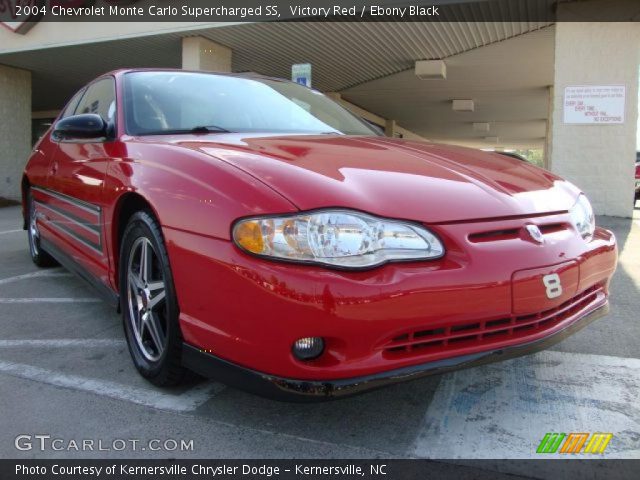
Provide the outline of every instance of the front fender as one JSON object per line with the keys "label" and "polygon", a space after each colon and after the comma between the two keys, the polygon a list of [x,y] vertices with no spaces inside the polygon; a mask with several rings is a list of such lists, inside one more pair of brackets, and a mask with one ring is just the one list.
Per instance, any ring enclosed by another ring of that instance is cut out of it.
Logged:
{"label": "front fender", "polygon": [[[126,156],[114,158],[109,166],[104,187],[105,209],[106,232],[116,232],[118,228],[120,198],[130,193],[136,193],[150,205],[164,230],[172,229],[223,240],[230,241],[232,222],[240,217],[272,213],[294,213],[297,207],[259,180],[231,165],[201,153],[177,147],[133,143],[127,146]],[[117,238],[109,234],[108,247],[111,265],[117,265]]]}

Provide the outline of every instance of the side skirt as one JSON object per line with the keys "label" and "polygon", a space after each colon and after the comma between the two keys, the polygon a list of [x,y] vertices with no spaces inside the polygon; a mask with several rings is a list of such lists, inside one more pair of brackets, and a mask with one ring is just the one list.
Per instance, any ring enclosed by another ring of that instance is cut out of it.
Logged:
{"label": "side skirt", "polygon": [[105,302],[111,306],[119,310],[119,295],[93,275],[88,272],[77,262],[73,258],[49,241],[41,237],[39,246],[53,257],[63,266],[72,273],[83,280],[94,288]]}

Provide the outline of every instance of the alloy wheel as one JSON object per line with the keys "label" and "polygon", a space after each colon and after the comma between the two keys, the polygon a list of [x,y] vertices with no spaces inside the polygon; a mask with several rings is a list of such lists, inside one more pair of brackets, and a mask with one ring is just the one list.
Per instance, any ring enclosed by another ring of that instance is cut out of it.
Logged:
{"label": "alloy wheel", "polygon": [[151,242],[145,237],[141,237],[134,242],[130,251],[127,272],[127,300],[129,311],[129,318],[138,348],[143,355],[150,361],[154,362],[160,359],[166,347],[168,327],[165,300],[166,295],[165,281],[160,262]]}

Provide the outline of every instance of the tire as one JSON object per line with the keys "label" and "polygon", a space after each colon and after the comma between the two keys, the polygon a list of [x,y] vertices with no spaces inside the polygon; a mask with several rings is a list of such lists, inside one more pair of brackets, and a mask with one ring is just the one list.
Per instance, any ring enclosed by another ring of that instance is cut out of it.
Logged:
{"label": "tire", "polygon": [[183,381],[186,371],[181,365],[182,345],[183,340],[178,321],[179,310],[167,253],[159,224],[149,211],[140,211],[132,215],[125,229],[121,246],[119,268],[120,302],[124,329],[130,353],[135,366],[141,375],[155,385],[164,387],[177,385]]}
{"label": "tire", "polygon": [[40,236],[35,214],[35,205],[30,188],[27,192],[27,212],[28,216],[27,221],[27,227],[30,256],[34,264],[41,268],[56,266],[58,263],[55,259],[42,249],[40,245]]}

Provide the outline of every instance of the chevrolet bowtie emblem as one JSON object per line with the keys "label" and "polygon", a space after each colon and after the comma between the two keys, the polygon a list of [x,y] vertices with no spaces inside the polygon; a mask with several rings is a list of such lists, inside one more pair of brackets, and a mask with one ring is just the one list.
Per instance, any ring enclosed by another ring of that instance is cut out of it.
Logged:
{"label": "chevrolet bowtie emblem", "polygon": [[526,230],[530,236],[533,240],[540,244],[544,243],[544,238],[539,228],[535,225],[530,224],[525,226]]}

